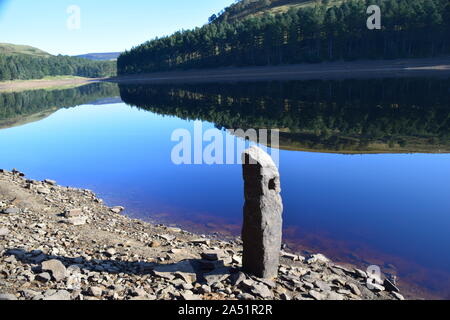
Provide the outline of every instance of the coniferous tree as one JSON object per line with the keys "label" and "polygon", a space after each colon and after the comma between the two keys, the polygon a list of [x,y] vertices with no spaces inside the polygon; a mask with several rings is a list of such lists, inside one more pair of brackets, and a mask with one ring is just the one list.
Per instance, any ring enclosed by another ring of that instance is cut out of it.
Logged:
{"label": "coniferous tree", "polygon": [[[267,65],[330,61],[341,59],[350,60],[366,58],[375,59],[414,58],[450,54],[450,5],[448,0],[353,0],[325,3],[318,1],[316,6],[290,10],[286,13],[274,15],[268,13],[243,19],[227,19],[243,12],[259,10],[272,5],[275,1],[242,0],[228,8],[212,22],[202,27],[187,31],[180,31],[168,37],[154,39],[122,54],[118,61],[118,73],[123,74],[144,73],[177,69]],[[367,30],[366,23],[368,16],[365,9],[372,4],[378,4],[382,11],[382,30]]]}
{"label": "coniferous tree", "polygon": [[116,73],[116,63],[111,61],[93,61],[87,59],[65,56],[39,57],[21,54],[9,55],[0,54],[0,81],[16,80],[39,79],[48,76],[52,76],[69,75],[87,77],[92,78],[114,76]]}

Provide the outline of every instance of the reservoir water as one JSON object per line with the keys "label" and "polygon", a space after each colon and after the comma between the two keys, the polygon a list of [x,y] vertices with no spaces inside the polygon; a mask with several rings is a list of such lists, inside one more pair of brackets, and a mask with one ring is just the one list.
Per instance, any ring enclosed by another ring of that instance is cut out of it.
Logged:
{"label": "reservoir water", "polygon": [[363,269],[371,265],[379,265],[384,273],[396,275],[410,292],[450,299],[450,80],[416,79],[387,79],[382,80],[242,83],[191,85],[131,85],[95,84],[84,87],[52,91],[45,90],[0,94],[0,167],[7,169],[17,168],[33,179],[53,179],[64,185],[92,189],[110,205],[124,205],[129,216],[180,226],[196,232],[239,235],[242,220],[243,190],[242,174],[240,165],[175,165],[170,156],[177,143],[171,140],[172,133],[179,128],[193,133],[195,121],[200,121],[204,130],[216,130],[226,137],[230,135],[225,129],[239,128],[280,129],[279,165],[283,192],[285,240],[292,249],[310,252],[321,252],[340,262],[356,264]]}

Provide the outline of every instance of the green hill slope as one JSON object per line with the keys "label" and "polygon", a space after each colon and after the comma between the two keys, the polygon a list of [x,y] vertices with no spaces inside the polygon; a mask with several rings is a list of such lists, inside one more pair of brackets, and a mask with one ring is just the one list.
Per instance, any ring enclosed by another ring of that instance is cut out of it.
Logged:
{"label": "green hill slope", "polygon": [[52,56],[48,53],[44,51],[37,48],[25,45],[20,45],[5,43],[0,43],[0,54],[11,55],[21,54],[24,55],[30,55],[40,57],[49,57]]}
{"label": "green hill slope", "polygon": [[30,46],[0,43],[0,81],[20,80],[41,79],[48,76],[77,76],[93,78],[103,77],[107,77],[116,75],[116,65],[115,61],[95,61],[83,58],[66,56],[61,55],[55,56],[39,49]]}
{"label": "green hill slope", "polygon": [[213,15],[210,19],[210,21],[216,20],[221,22],[226,21],[230,22],[232,21],[241,20],[253,16],[260,16],[268,13],[275,14],[288,12],[291,9],[298,9],[304,7],[313,6],[317,4],[327,3],[328,4],[337,4],[346,0],[269,0],[240,0],[226,8],[217,15]]}
{"label": "green hill slope", "polygon": [[[219,15],[210,18],[210,23],[196,29],[179,31],[170,36],[151,40],[122,54],[118,60],[118,75],[146,73],[181,69],[253,66],[312,63],[327,61],[369,59],[387,59],[433,57],[450,54],[450,2],[446,0],[376,0],[382,11],[382,30],[368,30],[367,25],[367,6],[373,0],[329,0],[315,1],[289,0],[242,0],[223,10]],[[269,12],[286,12],[282,14],[263,14]]]}

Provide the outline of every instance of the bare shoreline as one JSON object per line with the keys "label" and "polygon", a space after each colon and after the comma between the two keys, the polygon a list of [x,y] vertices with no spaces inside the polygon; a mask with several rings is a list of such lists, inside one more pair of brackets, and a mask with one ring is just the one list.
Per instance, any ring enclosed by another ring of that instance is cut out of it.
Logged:
{"label": "bare shoreline", "polygon": [[367,281],[367,273],[350,265],[336,264],[321,254],[312,254],[305,258],[295,253],[280,252],[281,262],[277,278],[272,281],[257,278],[242,272],[242,244],[240,239],[228,240],[191,233],[178,228],[152,224],[122,216],[123,207],[108,207],[92,191],[59,186],[54,180],[35,181],[29,179],[15,169],[11,172],[0,169],[0,274],[0,299],[13,300],[292,300],[403,300],[404,298],[392,284],[370,288]]}
{"label": "bare shoreline", "polygon": [[60,88],[80,86],[104,80],[104,78],[94,78],[72,77],[67,77],[49,78],[29,80],[16,80],[12,81],[0,82],[0,93],[5,92],[12,92],[32,90],[43,89],[55,89]]}
{"label": "bare shoreline", "polygon": [[441,58],[411,59],[389,60],[362,60],[351,62],[329,62],[317,64],[307,64],[234,68],[236,67],[214,69],[194,70],[176,71],[146,74],[125,76],[107,79],[106,81],[121,83],[187,83],[220,82],[259,81],[282,80],[328,80],[351,79],[361,79],[391,77],[437,76],[450,77],[450,57],[443,57]]}
{"label": "bare shoreline", "polygon": [[0,92],[9,92],[40,89],[47,89],[64,87],[79,86],[97,82],[130,83],[197,83],[220,82],[261,81],[304,80],[326,80],[359,79],[403,77],[450,77],[450,57],[442,57],[440,58],[408,59],[388,60],[361,60],[349,62],[342,61],[313,64],[282,65],[276,66],[248,67],[234,67],[163,72],[103,78],[61,77],[36,80],[20,80],[4,82],[0,82]]}

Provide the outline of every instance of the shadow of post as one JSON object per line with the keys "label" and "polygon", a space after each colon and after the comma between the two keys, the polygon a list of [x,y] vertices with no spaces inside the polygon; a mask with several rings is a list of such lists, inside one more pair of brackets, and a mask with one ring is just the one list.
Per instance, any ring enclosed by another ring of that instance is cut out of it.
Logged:
{"label": "shadow of post", "polygon": [[208,277],[216,277],[225,280],[232,274],[240,271],[239,269],[225,266],[224,261],[220,260],[214,262],[201,259],[189,259],[170,264],[151,263],[140,261],[125,261],[118,259],[95,259],[87,260],[83,257],[72,258],[45,254],[38,250],[28,252],[22,249],[10,249],[6,251],[5,256],[13,256],[19,261],[24,264],[30,264],[34,273],[38,273],[42,272],[41,266],[43,262],[51,260],[58,260],[67,268],[73,266],[77,266],[83,273],[96,272],[104,272],[112,274],[123,274],[139,276],[151,275],[170,280],[177,278],[186,279],[185,274],[195,275],[192,279],[192,283],[208,284]]}

